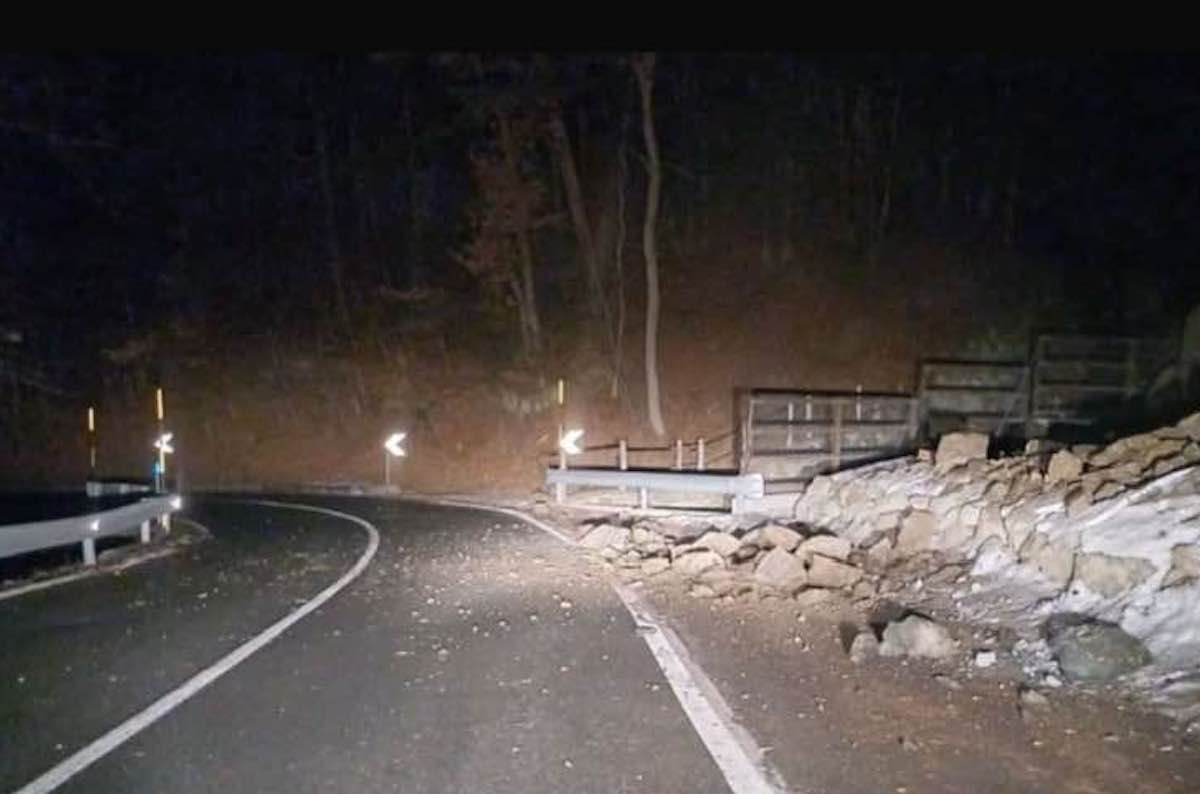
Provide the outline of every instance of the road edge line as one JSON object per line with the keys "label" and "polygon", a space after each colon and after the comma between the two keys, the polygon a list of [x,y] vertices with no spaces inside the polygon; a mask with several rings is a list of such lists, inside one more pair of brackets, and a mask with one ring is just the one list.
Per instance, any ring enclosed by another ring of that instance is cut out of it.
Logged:
{"label": "road edge line", "polygon": [[[747,731],[733,720],[730,709],[699,666],[691,660],[685,646],[653,611],[648,604],[629,588],[613,583],[612,588],[630,616],[698,736],[734,794],[779,794],[787,789],[776,772],[766,765],[761,749]],[[459,500],[429,497],[401,496],[399,500],[494,512],[517,518],[573,547],[580,548],[580,544],[551,525],[517,509]]]}
{"label": "road edge line", "polygon": [[370,542],[351,568],[312,598],[180,685],[57,764],[17,790],[13,794],[48,794],[82,771],[144,730],[270,643],[293,625],[323,605],[361,575],[374,557],[380,542],[379,531],[367,520],[340,511],[309,505],[269,500],[230,500],[244,503],[321,513],[351,521],[366,531]]}

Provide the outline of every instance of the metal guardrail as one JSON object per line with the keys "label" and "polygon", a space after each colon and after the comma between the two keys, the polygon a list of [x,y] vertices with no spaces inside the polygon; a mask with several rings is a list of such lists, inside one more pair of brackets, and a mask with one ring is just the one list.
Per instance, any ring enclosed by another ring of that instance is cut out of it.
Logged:
{"label": "metal guardrail", "polygon": [[146,499],[110,510],[66,518],[0,526],[0,559],[45,549],[81,543],[85,565],[96,564],[95,541],[100,538],[140,534],[141,543],[150,540],[150,523],[156,519],[169,533],[171,513],[182,507],[180,496],[169,495]]}
{"label": "metal guardrail", "polygon": [[585,468],[563,469],[550,468],[546,474],[546,484],[555,486],[556,501],[564,502],[567,486],[588,486],[633,489],[639,491],[639,503],[642,508],[648,508],[650,491],[667,491],[721,494],[733,497],[735,513],[742,498],[762,498],[764,494],[764,481],[761,474],[727,474],[698,472],[626,470]]}

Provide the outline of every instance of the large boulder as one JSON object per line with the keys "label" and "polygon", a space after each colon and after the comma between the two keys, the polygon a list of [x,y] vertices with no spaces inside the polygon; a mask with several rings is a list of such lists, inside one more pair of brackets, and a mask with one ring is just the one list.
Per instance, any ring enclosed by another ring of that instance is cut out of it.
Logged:
{"label": "large boulder", "polygon": [[812,557],[807,573],[807,584],[812,587],[833,588],[844,588],[851,587],[863,578],[863,572],[858,568],[815,553]]}
{"label": "large boulder", "polygon": [[631,534],[629,529],[611,525],[601,524],[588,532],[579,542],[581,546],[598,551],[607,547],[623,551],[629,542]]}
{"label": "large boulder", "polygon": [[775,547],[759,561],[754,574],[755,580],[761,584],[781,590],[792,591],[804,586],[807,582],[807,572],[802,561],[781,547]]}
{"label": "large boulder", "polygon": [[989,435],[982,433],[962,432],[944,434],[939,440],[935,457],[935,465],[938,470],[944,472],[950,469],[973,460],[986,459],[989,443]]}
{"label": "large boulder", "polygon": [[643,575],[648,576],[653,576],[664,572],[671,567],[670,561],[665,557],[651,557],[641,561],[640,565],[640,569]]}
{"label": "large boulder", "polygon": [[1106,467],[1116,463],[1147,457],[1151,450],[1159,443],[1159,439],[1149,433],[1144,433],[1121,438],[1093,455],[1089,460],[1089,465],[1094,469]]}
{"label": "large boulder", "polygon": [[940,659],[954,655],[957,651],[957,644],[946,629],[939,624],[920,615],[912,614],[902,619],[889,623],[884,630],[879,652],[881,656],[909,656]]}
{"label": "large boulder", "polygon": [[805,560],[811,559],[813,554],[817,554],[843,562],[848,559],[851,549],[851,542],[844,538],[832,535],[816,535],[801,542],[795,549],[795,554]]}
{"label": "large boulder", "polygon": [[1000,506],[988,506],[982,510],[975,538],[977,544],[983,543],[987,538],[996,537],[1003,541],[1007,538],[1004,521]]}
{"label": "large boulder", "polygon": [[735,553],[742,544],[738,539],[731,534],[714,530],[707,532],[692,544],[692,548],[701,549],[707,549],[715,552],[724,557],[729,557]]}
{"label": "large boulder", "polygon": [[934,514],[924,510],[914,510],[902,521],[899,533],[895,544],[894,553],[899,556],[910,556],[928,549],[931,545],[937,526]]}
{"label": "large boulder", "polygon": [[1116,556],[1102,553],[1081,553],[1076,556],[1074,579],[1093,592],[1110,599],[1148,580],[1155,571],[1154,565],[1146,559],[1135,557]]}
{"label": "large boulder", "polygon": [[1071,579],[1075,564],[1075,554],[1072,548],[1060,542],[1056,542],[1044,533],[1034,532],[1020,550],[1020,560],[1058,588],[1065,588]]}
{"label": "large boulder", "polygon": [[705,549],[686,553],[676,558],[672,564],[673,568],[680,573],[689,576],[696,576],[712,568],[724,566],[724,558],[719,554],[713,551]]}
{"label": "large boulder", "polygon": [[1152,660],[1151,654],[1142,643],[1115,624],[1092,620],[1073,615],[1057,615],[1047,621],[1045,631],[1048,644],[1064,675],[1068,680],[1080,682],[1107,682],[1141,668]]}
{"label": "large boulder", "polygon": [[1045,476],[1046,483],[1051,485],[1076,479],[1082,474],[1084,462],[1070,451],[1060,450],[1051,456]]}
{"label": "large boulder", "polygon": [[776,524],[771,524],[762,528],[759,532],[758,544],[767,547],[780,548],[788,552],[793,551],[803,539],[803,535],[790,528]]}
{"label": "large boulder", "polygon": [[880,643],[872,631],[868,630],[857,633],[852,641],[848,651],[849,657],[856,665],[878,655],[880,651]]}
{"label": "large boulder", "polygon": [[1200,579],[1200,546],[1193,544],[1178,544],[1171,549],[1171,564],[1161,584],[1162,589],[1168,588],[1189,583]]}

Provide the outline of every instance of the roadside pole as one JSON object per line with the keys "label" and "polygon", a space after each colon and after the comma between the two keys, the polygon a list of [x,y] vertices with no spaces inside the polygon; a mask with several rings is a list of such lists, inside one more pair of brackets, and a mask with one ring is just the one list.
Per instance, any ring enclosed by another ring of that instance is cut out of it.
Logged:
{"label": "roadside pole", "polygon": [[97,453],[95,417],[94,407],[89,406],[87,410],[87,424],[89,455],[89,479],[94,479],[96,472]]}
{"label": "roadside pole", "polygon": [[[560,470],[565,470],[567,466],[566,454],[562,444],[565,430],[565,381],[560,377],[557,382],[557,413],[558,425],[556,439],[556,446],[558,453],[558,466]],[[555,503],[561,503],[565,500],[566,492],[566,486],[558,483],[555,488]]]}
{"label": "roadside pole", "polygon": [[391,483],[390,472],[392,458],[405,458],[407,454],[404,444],[407,434],[405,431],[394,432],[385,440],[383,445],[384,465],[384,486],[390,488]]}
{"label": "roadside pole", "polygon": [[156,491],[160,493],[165,491],[166,477],[165,463],[166,459],[166,444],[161,442],[164,437],[164,404],[163,391],[160,386],[156,391],[156,410],[158,429],[158,437],[160,441],[158,448],[158,464],[156,472]]}

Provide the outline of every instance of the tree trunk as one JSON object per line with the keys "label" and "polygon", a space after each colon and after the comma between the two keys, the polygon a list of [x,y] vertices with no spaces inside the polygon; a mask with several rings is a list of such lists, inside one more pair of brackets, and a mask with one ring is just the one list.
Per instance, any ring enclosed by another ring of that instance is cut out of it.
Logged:
{"label": "tree trunk", "polygon": [[593,318],[604,319],[607,326],[606,309],[598,254],[588,218],[571,143],[560,110],[552,114],[551,126],[568,206],[580,253],[580,259],[587,277],[589,297],[589,310]]}
{"label": "tree trunk", "polygon": [[625,137],[625,123],[623,120],[621,137],[618,154],[617,193],[616,211],[617,232],[614,252],[616,316],[613,332],[613,376],[611,388],[611,395],[614,400],[620,398],[623,382],[623,362],[626,309],[623,257],[623,253],[626,237],[625,185],[627,176],[627,167]]}
{"label": "tree trunk", "polygon": [[[518,305],[525,343],[525,354],[531,356],[541,351],[541,329],[536,297],[534,256],[530,233],[531,220],[524,208],[518,220],[515,235],[518,250],[520,270],[520,284],[517,293]],[[502,113],[497,113],[497,120],[501,145],[507,166],[514,177],[519,177],[519,167],[517,147],[508,118]]]}
{"label": "tree trunk", "polygon": [[318,162],[319,182],[323,211],[323,219],[325,228],[326,254],[334,291],[335,308],[344,333],[351,339],[352,331],[344,277],[342,248],[338,234],[328,150],[327,136],[322,118],[319,113],[314,112],[314,131],[315,145]]}
{"label": "tree trunk", "polygon": [[410,287],[425,283],[425,275],[422,256],[424,229],[424,218],[423,197],[419,187],[419,172],[417,160],[417,135],[413,118],[412,97],[406,87],[403,96],[403,112],[407,142],[406,153],[407,183],[407,196],[409,228],[405,243],[405,249],[407,256],[407,277],[406,282]]}
{"label": "tree trunk", "polygon": [[647,298],[646,302],[645,367],[649,421],[655,433],[659,436],[666,434],[662,416],[657,353],[660,304],[658,266],[656,246],[656,227],[661,187],[661,167],[654,127],[652,97],[654,78],[655,54],[649,53],[633,58],[633,69],[640,89],[644,140],[647,154],[646,165],[648,180],[643,236],[643,248],[646,265]]}

